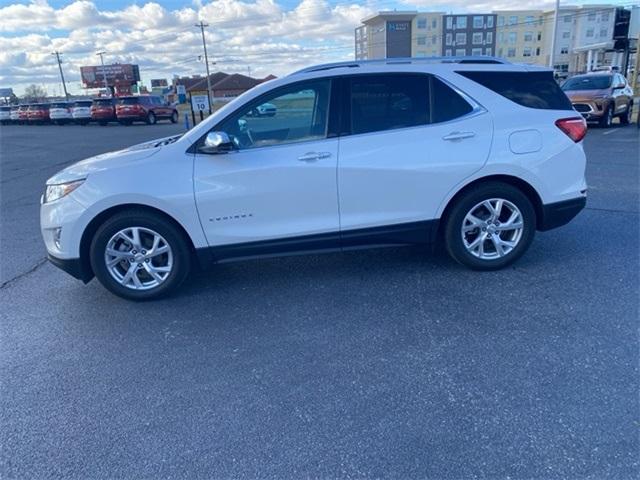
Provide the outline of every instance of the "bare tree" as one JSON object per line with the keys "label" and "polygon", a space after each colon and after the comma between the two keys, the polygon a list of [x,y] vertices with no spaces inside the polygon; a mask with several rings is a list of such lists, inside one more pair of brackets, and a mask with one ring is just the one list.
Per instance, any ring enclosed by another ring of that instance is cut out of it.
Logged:
{"label": "bare tree", "polygon": [[46,90],[42,87],[36,84],[31,84],[25,88],[25,93],[24,91],[23,99],[29,101],[38,101],[44,99],[47,95]]}

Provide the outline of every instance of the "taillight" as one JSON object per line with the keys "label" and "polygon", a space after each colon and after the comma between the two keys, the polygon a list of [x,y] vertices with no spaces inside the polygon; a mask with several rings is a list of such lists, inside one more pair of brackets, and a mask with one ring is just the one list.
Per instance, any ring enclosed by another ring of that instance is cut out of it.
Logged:
{"label": "taillight", "polygon": [[587,125],[585,120],[581,117],[570,117],[572,118],[559,119],[554,124],[576,143],[581,141],[585,137],[587,130]]}

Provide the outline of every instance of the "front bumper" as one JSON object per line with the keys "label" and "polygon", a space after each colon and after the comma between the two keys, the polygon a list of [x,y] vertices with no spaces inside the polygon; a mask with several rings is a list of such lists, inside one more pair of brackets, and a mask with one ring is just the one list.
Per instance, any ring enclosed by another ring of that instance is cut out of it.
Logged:
{"label": "front bumper", "polygon": [[586,205],[586,196],[549,204],[543,205],[541,218],[538,219],[538,230],[543,231],[547,231],[564,225],[570,222]]}
{"label": "front bumper", "polygon": [[94,275],[90,268],[82,262],[80,258],[65,259],[57,258],[50,254],[47,254],[47,259],[54,265],[75,278],[87,283],[92,279]]}

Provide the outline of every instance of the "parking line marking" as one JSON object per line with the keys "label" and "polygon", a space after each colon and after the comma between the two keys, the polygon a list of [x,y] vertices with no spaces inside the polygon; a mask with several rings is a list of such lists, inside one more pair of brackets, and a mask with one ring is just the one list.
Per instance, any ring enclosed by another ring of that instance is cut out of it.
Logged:
{"label": "parking line marking", "polygon": [[610,130],[609,130],[603,133],[603,135],[607,135],[620,131],[619,129],[612,129]]}

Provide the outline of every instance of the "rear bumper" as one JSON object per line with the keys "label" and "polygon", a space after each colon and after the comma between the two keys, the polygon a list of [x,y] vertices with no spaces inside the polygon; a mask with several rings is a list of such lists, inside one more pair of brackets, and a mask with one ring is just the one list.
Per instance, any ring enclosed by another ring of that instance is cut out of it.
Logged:
{"label": "rear bumper", "polygon": [[542,215],[538,223],[538,230],[543,231],[550,230],[564,225],[571,221],[581,210],[585,208],[586,202],[586,196],[585,196],[545,205],[542,206]]}
{"label": "rear bumper", "polygon": [[47,259],[54,265],[75,278],[87,283],[94,277],[93,272],[83,264],[80,258],[67,259],[63,259],[55,257],[48,253]]}

